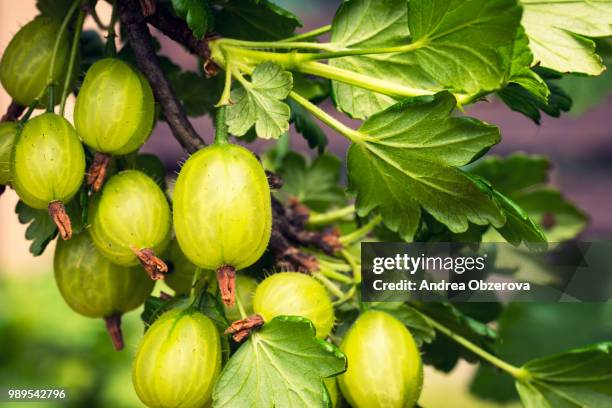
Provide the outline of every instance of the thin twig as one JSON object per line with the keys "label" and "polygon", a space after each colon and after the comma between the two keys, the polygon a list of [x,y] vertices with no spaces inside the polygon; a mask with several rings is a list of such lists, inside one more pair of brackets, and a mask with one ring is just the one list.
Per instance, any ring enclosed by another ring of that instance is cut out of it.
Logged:
{"label": "thin twig", "polygon": [[157,57],[152,45],[152,38],[141,11],[138,0],[120,0],[119,6],[120,19],[125,28],[128,39],[138,63],[139,67],[148,80],[152,87],[154,94],[175,137],[186,151],[193,153],[206,145],[203,139],[198,135],[187,117],[184,109],[161,68]]}
{"label": "thin twig", "polygon": [[210,57],[210,51],[207,44],[207,39],[200,40],[194,36],[191,30],[187,25],[184,20],[173,15],[167,5],[161,3],[156,6],[156,12],[146,17],[146,21],[170,38],[186,47],[192,53],[206,60]]}

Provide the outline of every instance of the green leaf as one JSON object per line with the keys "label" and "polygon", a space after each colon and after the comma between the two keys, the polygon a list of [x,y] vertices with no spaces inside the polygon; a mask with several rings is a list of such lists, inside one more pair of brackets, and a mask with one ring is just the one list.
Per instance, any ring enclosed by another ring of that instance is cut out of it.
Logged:
{"label": "green leaf", "polygon": [[538,155],[528,155],[521,153],[516,153],[506,157],[490,156],[477,162],[474,166],[469,169],[471,173],[479,175],[488,181],[494,186],[496,190],[508,195],[521,190],[548,182],[548,172],[550,168],[550,162],[546,157]]}
{"label": "green leaf", "polygon": [[38,256],[42,254],[50,242],[56,237],[58,232],[55,224],[46,210],[37,210],[30,207],[20,200],[17,205],[15,211],[18,215],[18,219],[21,224],[29,224],[26,230],[25,238],[32,242],[29,249],[34,256]]}
{"label": "green leaf", "polygon": [[177,15],[185,20],[196,38],[202,38],[212,25],[212,13],[207,0],[171,0],[172,7]]}
{"label": "green leaf", "polygon": [[[422,303],[413,303],[412,306],[421,313],[443,325],[466,339],[482,348],[490,351],[493,345],[498,339],[498,334],[484,323],[468,316],[463,313],[453,305],[449,303]],[[432,365],[436,368],[443,371],[448,372],[453,369],[461,356],[469,361],[478,361],[477,357],[472,353],[463,348],[446,336],[442,335],[437,335],[432,343],[423,345],[424,357],[424,362]]]}
{"label": "green leaf", "polygon": [[550,242],[559,242],[572,239],[582,232],[587,225],[588,221],[588,215],[569,201],[565,199],[561,193],[551,188],[543,188],[539,190],[525,192],[515,195],[515,200],[530,216],[544,227],[544,231]]}
{"label": "green leaf", "polygon": [[223,80],[222,76],[217,76],[209,79],[205,78],[200,74],[190,71],[180,71],[180,70],[168,74],[167,76],[171,83],[187,114],[196,117],[212,112],[215,104],[218,100],[221,94],[223,84]]}
{"label": "green leaf", "polygon": [[283,185],[282,190],[288,193],[310,208],[315,211],[324,211],[334,205],[345,205],[346,198],[342,188],[338,186],[340,174],[341,162],[337,157],[327,154],[323,154],[319,156],[309,165],[304,157],[299,154],[294,152],[290,152],[283,159],[282,166],[278,171],[283,181]]}
{"label": "green leaf", "polygon": [[221,373],[213,392],[214,407],[305,407],[332,406],[323,384],[323,378],[334,376],[343,372],[346,368],[346,357],[332,344],[315,338],[315,329],[307,319],[294,316],[280,316],[265,324],[261,330],[253,333],[231,358]]}
{"label": "green leaf", "polygon": [[254,124],[258,137],[266,139],[277,138],[289,129],[290,108],[283,100],[287,97],[292,88],[292,77],[290,72],[284,71],[280,65],[271,62],[267,62],[257,66],[252,74],[250,83],[246,81],[231,91],[231,97],[233,104],[228,106],[226,122],[229,132],[237,136],[243,136]]}
{"label": "green leaf", "polygon": [[[507,205],[503,205],[505,211],[514,222],[523,217],[520,212],[526,212],[534,223],[543,227],[543,231],[549,242],[559,242],[573,238],[585,228],[588,218],[586,214],[564,198],[559,192],[545,185],[550,164],[543,156],[531,156],[519,153],[504,158],[490,157],[480,161],[470,168],[470,172],[486,179],[497,192],[503,194],[509,202],[505,200]],[[522,227],[528,227],[527,223]],[[510,212],[514,206],[514,211]]]}
{"label": "green leaf", "polygon": [[537,64],[561,72],[573,72],[591,75],[599,75],[604,69],[601,58],[595,53],[595,43],[587,37],[603,37],[612,35],[612,3],[606,0],[521,0],[524,9],[522,23],[529,38],[529,44],[534,56],[533,65]]}
{"label": "green leaf", "polygon": [[612,405],[612,343],[602,343],[591,346],[531,361],[521,367],[530,374],[526,379],[517,382],[517,388],[525,406],[529,408],[533,407],[578,408],[582,407],[597,408],[605,408]]}
{"label": "green leaf", "polygon": [[526,211],[519,206],[511,199],[497,190],[486,180],[477,176],[472,176],[475,182],[480,186],[483,191],[487,191],[502,210],[506,219],[506,223],[502,226],[496,228],[506,241],[514,245],[518,245],[523,241],[529,249],[544,249],[547,247],[541,244],[548,242],[546,236],[539,225],[533,222]]}
{"label": "green leaf", "polygon": [[320,78],[307,76],[304,74],[297,72],[293,73],[293,90],[298,93],[303,97],[314,103],[318,103],[325,99],[329,96],[331,91],[330,86],[330,81]]}
{"label": "green leaf", "polygon": [[[612,303],[510,303],[505,309],[498,321],[500,338],[505,340],[495,345],[496,354],[509,363],[519,366],[528,361],[542,356],[560,353],[567,350],[602,341],[612,338]],[[505,373],[500,372],[491,366],[481,365],[470,389],[481,397],[505,402],[517,398],[513,379]],[[567,325],[571,321],[571,330]]]}
{"label": "green leaf", "polygon": [[536,124],[540,124],[541,115],[541,111],[553,117],[559,117],[562,112],[566,112],[570,110],[572,106],[572,98],[560,87],[555,83],[561,76],[557,74],[543,69],[538,69],[544,79],[529,69],[540,81],[544,81],[544,86],[548,92],[547,97],[544,97],[537,81],[528,77],[514,78],[515,83],[511,83],[497,93],[503,102],[513,110],[522,113],[533,120]]}
{"label": "green leaf", "polygon": [[420,346],[425,343],[430,343],[436,338],[436,333],[432,326],[424,319],[422,315],[413,308],[403,303],[387,302],[382,302],[378,303],[369,304],[370,308],[387,312],[404,324],[409,330],[418,346]]}
{"label": "green leaf", "polygon": [[312,149],[316,148],[319,154],[323,153],[328,142],[327,136],[314,120],[309,112],[293,100],[289,99],[288,101],[291,111],[291,122],[294,123],[296,131],[300,133],[307,142],[309,147]]}
{"label": "green leaf", "polygon": [[[434,2],[427,0],[389,0],[378,2],[363,0],[354,0],[343,3],[333,22],[331,40],[333,45],[340,49],[353,48],[387,47],[414,44],[416,49],[411,51],[337,58],[330,61],[330,65],[342,68],[421,93],[431,93],[447,89],[455,92],[473,95],[501,88],[509,68],[511,47],[515,38],[521,15],[520,7],[512,0],[479,0],[466,2],[462,0],[441,0]],[[335,101],[339,109],[357,118],[365,118],[390,106],[396,101],[391,97],[337,82],[333,82]]]}
{"label": "green leaf", "polygon": [[291,36],[297,27],[301,27],[302,23],[297,16],[267,0],[231,0],[224,4],[222,10],[215,16],[216,26],[216,30],[224,37],[254,41],[270,41],[282,39]]}
{"label": "green leaf", "polygon": [[510,65],[510,69],[507,81],[519,85],[534,96],[538,100],[543,103],[547,103],[550,93],[547,85],[541,77],[531,69],[533,59],[533,55],[529,47],[529,40],[522,26],[517,31],[517,35],[512,48],[512,61]]}
{"label": "green leaf", "polygon": [[504,218],[499,209],[490,199],[466,174],[457,168],[470,162],[500,140],[498,128],[470,118],[450,116],[456,104],[454,97],[446,92],[434,96],[417,98],[399,103],[369,118],[360,128],[361,140],[351,145],[348,152],[349,185],[351,190],[357,193],[356,205],[359,216],[364,217],[376,209],[382,215],[385,225],[409,241],[418,230],[423,209],[455,233],[466,232],[470,222],[480,225],[492,224],[499,226],[504,225]]}

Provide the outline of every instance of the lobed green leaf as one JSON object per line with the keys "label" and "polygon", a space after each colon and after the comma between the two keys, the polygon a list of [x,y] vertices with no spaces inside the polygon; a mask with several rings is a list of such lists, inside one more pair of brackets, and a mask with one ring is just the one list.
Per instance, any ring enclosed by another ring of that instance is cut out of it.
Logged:
{"label": "lobed green leaf", "polygon": [[359,215],[363,217],[376,209],[382,215],[385,225],[407,240],[411,240],[419,228],[423,209],[455,233],[465,232],[469,226],[469,222],[480,225],[492,224],[499,227],[506,222],[497,205],[463,172],[457,168],[470,162],[500,140],[498,128],[470,118],[450,116],[456,104],[454,97],[448,93],[441,93],[431,97],[423,97],[401,102],[371,117],[358,129],[364,138],[350,146],[348,153],[349,185],[351,190],[357,193],[356,207]]}
{"label": "lobed green leaf", "polygon": [[534,56],[533,64],[539,64],[544,67],[560,72],[573,72],[591,75],[600,75],[604,69],[601,58],[595,51],[595,43],[587,37],[603,37],[612,35],[612,3],[606,0],[521,0],[524,10],[522,23],[529,38],[529,44]]}
{"label": "lobed green leaf", "polygon": [[334,376],[346,370],[346,358],[333,344],[316,339],[314,327],[307,319],[295,316],[280,316],[265,324],[261,330],[252,334],[249,338],[230,359],[221,373],[213,392],[214,407],[245,407],[249,406],[268,407],[301,407],[332,406],[323,384],[323,378]]}
{"label": "lobed green leaf", "polygon": [[251,76],[251,81],[242,84],[231,92],[232,105],[228,106],[226,121],[229,132],[237,136],[245,135],[254,124],[258,137],[266,139],[278,138],[289,129],[290,107],[283,101],[292,90],[292,76],[290,72],[284,71],[280,65],[271,62],[267,62],[257,66]]}
{"label": "lobed green leaf", "polygon": [[[389,82],[421,94],[427,94],[445,90],[472,95],[476,95],[498,89],[503,85],[511,59],[510,54],[521,17],[521,9],[514,0],[413,0],[409,2],[402,0],[387,0],[380,2],[353,0],[344,3],[337,13],[332,26],[332,44],[341,49],[400,46],[412,44],[416,47],[410,51],[337,58],[330,61],[330,65]],[[339,109],[356,118],[365,118],[390,106],[396,101],[391,97],[338,82],[333,82],[335,101]]]}

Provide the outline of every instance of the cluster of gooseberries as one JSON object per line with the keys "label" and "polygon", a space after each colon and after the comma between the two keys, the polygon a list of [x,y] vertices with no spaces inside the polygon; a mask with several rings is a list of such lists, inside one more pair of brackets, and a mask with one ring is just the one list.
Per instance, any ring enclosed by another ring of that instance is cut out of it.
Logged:
{"label": "cluster of gooseberries", "polygon": [[[255,264],[269,245],[272,224],[271,193],[263,166],[248,149],[231,143],[221,131],[214,144],[197,151],[182,166],[171,199],[156,179],[133,162],[118,169],[112,167],[115,157],[133,157],[150,135],[156,120],[154,95],[148,81],[136,68],[115,57],[99,60],[90,67],[79,90],[74,110],[74,125],[55,111],[54,92],[73,80],[68,35],[53,18],[40,16],[24,26],[14,37],[2,57],[0,72],[1,83],[17,104],[32,107],[21,121],[0,124],[0,183],[11,186],[27,206],[49,212],[62,238],[57,244],[54,261],[55,279],[63,298],[74,311],[85,316],[104,319],[116,349],[124,347],[120,329],[121,315],[142,305],[153,290],[154,281],[164,278],[177,295],[189,295],[204,277],[216,278],[218,285],[200,290],[214,290],[223,301],[225,317],[230,321],[245,319],[245,311],[262,324],[282,315],[296,315],[310,319],[316,330],[316,337],[325,341],[334,329],[335,313],[327,289],[311,276],[296,272],[275,272],[261,282],[236,272]],[[133,383],[139,398],[149,407],[199,408],[210,404],[212,390],[222,369],[221,334],[211,319],[188,303],[164,312],[148,329],[138,349],[133,366]],[[366,311],[356,321],[340,345],[348,360],[348,370],[338,377],[339,389],[353,407],[411,407],[419,397],[422,380],[422,367],[418,349],[408,329],[391,315],[377,311]],[[86,183],[89,193],[87,228],[75,235],[66,207]],[[340,397],[334,377],[324,381],[334,406]],[[30,118],[36,107],[45,107],[48,112]]]}

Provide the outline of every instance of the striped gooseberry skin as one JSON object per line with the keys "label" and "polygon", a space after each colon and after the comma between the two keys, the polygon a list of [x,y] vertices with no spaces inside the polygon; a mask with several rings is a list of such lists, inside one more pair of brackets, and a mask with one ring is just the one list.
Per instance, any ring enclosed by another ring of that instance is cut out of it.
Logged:
{"label": "striped gooseberry skin", "polygon": [[13,147],[14,145],[18,130],[18,124],[14,122],[5,122],[0,124],[0,185],[7,185],[11,180],[11,174],[10,165]]}
{"label": "striped gooseberry skin", "polygon": [[153,93],[148,82],[138,71],[119,59],[107,58],[96,62],[88,70],[76,101],[74,112],[74,121],[77,132],[85,144],[99,152],[116,155],[123,155],[136,151],[150,136],[154,122],[155,110]]}
{"label": "striped gooseberry skin", "polygon": [[422,361],[417,347],[411,334],[405,326],[391,315],[383,312],[370,310],[361,315],[349,330],[342,343],[341,349],[346,356],[348,364],[347,371],[338,377],[341,392],[354,408],[407,408],[415,406],[421,392],[423,377]]}
{"label": "striped gooseberry skin", "polygon": [[[0,81],[13,100],[24,106],[30,105],[38,98],[41,104],[45,104],[47,100],[46,95],[40,95],[45,91],[55,42],[61,23],[56,19],[45,16],[39,16],[22,27],[11,40],[4,53],[0,62]],[[70,45],[68,35],[64,34],[60,41],[54,69],[53,78],[58,85],[55,89],[63,89],[64,77],[68,67],[69,59],[69,49]]]}
{"label": "striped gooseberry skin", "polygon": [[329,335],[333,327],[335,319],[333,305],[324,287],[314,278],[303,273],[295,272],[281,272],[269,276],[258,285],[253,300],[253,308],[254,312],[261,315],[265,321],[271,321],[275,316],[290,315],[301,316],[309,319],[315,325],[317,338],[324,339]]}
{"label": "striped gooseberry skin", "polygon": [[87,317],[100,318],[128,312],[142,305],[152,291],[154,283],[138,266],[131,268],[113,264],[98,251],[87,233],[83,232],[66,241],[58,241],[54,258],[54,273],[56,282],[62,296],[68,305],[76,312]]}
{"label": "striped gooseberry skin", "polygon": [[133,385],[140,400],[150,408],[203,408],[210,401],[213,388],[221,368],[221,353],[220,336],[213,322],[206,316],[192,309],[172,309],[161,316],[147,331],[137,351],[132,370]]}
{"label": "striped gooseberry skin", "polygon": [[72,125],[61,116],[51,113],[45,113],[28,121],[21,131],[16,140],[11,161],[12,185],[19,196],[28,206],[38,209],[46,209],[51,202],[56,201],[67,203],[78,191],[83,181],[85,169],[85,157],[83,147]]}
{"label": "striped gooseberry skin", "polygon": [[183,166],[178,177],[173,194],[174,224],[177,239],[185,255],[195,264],[201,268],[215,270],[227,264],[238,270],[249,266],[258,260],[267,247],[270,237],[272,220],[270,191],[265,173],[260,163],[250,151],[240,146],[232,144],[215,144],[200,150],[190,157]]}
{"label": "striped gooseberry skin", "polygon": [[152,249],[155,253],[161,253],[167,246],[170,239],[171,221],[170,208],[166,197],[158,185],[148,176],[138,170],[126,170],[115,175],[106,182],[99,196],[92,201],[89,211],[90,235],[97,248],[114,263],[126,266],[138,265],[138,260],[132,249],[140,250],[146,248]]}

